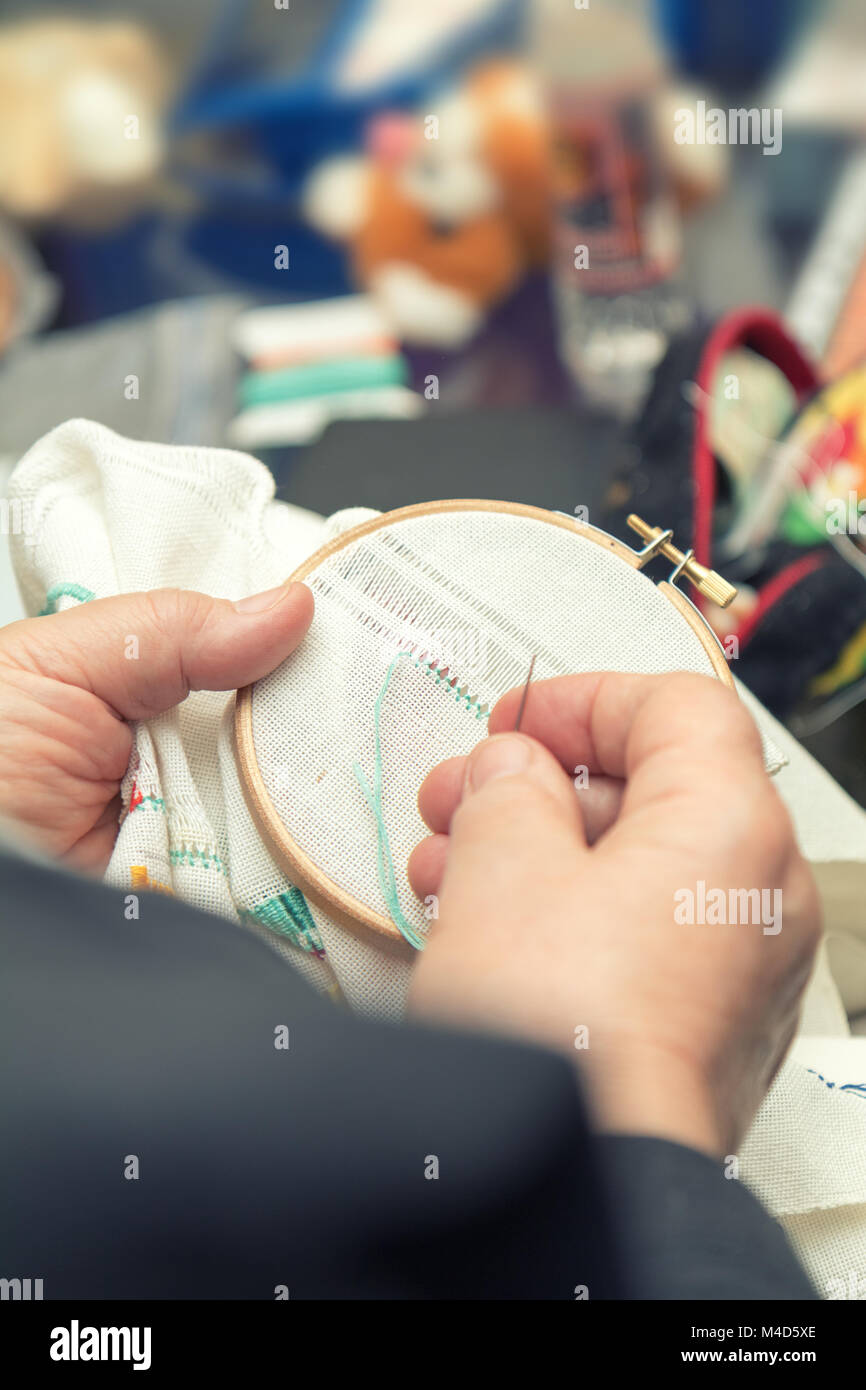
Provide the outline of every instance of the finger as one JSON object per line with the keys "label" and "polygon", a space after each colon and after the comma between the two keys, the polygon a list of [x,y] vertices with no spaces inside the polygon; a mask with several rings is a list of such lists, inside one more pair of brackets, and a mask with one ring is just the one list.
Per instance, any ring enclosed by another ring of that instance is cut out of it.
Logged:
{"label": "finger", "polygon": [[409,881],[414,893],[421,899],[439,892],[446,865],[449,842],[448,835],[432,835],[419,843],[409,857],[407,868]]}
{"label": "finger", "polygon": [[[558,677],[536,682],[530,688],[521,723],[521,731],[543,743],[572,775],[585,768],[589,774],[600,773],[620,779],[624,778],[626,736],[637,712],[657,682],[665,677],[600,672]],[[442,764],[430,774],[419,795],[419,810],[433,831],[446,831],[462,785],[459,767],[464,760],[455,758]],[[489,735],[513,731],[524,690],[521,685],[504,694],[496,704],[488,720]]]}
{"label": "finger", "polygon": [[66,856],[66,861],[85,874],[104,873],[117,837],[119,820],[122,809],[121,796],[117,794],[107,803],[91,828],[71,847]]}
{"label": "finger", "polygon": [[511,923],[522,921],[527,930],[538,914],[539,895],[560,873],[572,877],[577,859],[587,853],[578,803],[572,784],[550,754],[536,741],[521,734],[507,734],[482,741],[468,758],[462,801],[452,817],[445,874],[442,885],[443,906],[439,929],[445,931],[450,920],[479,934],[498,929],[506,915]]}
{"label": "finger", "polygon": [[[409,882],[416,896],[423,900],[432,894],[439,894],[446,866],[450,841],[447,833],[434,833],[419,843],[409,857],[407,868]],[[613,779],[597,778],[592,788],[587,787],[581,794],[580,802],[587,842],[591,845],[615,821],[622,795],[623,784]],[[448,760],[461,765],[459,772],[461,790],[465,773],[466,758]],[[455,803],[449,811],[448,823],[459,802],[461,792],[457,790]],[[435,769],[428,781],[432,780],[440,769]],[[455,769],[448,769],[452,780]]]}
{"label": "finger", "polygon": [[[419,791],[418,804],[421,816],[433,833],[447,835],[453,813],[459,804],[462,793],[467,757],[456,757],[439,763],[425,779]],[[590,778],[583,776],[585,769],[574,767],[571,771],[578,774],[573,780],[578,793],[587,842],[592,844],[613,824],[619,812],[624,786],[623,781],[599,774]]]}
{"label": "finger", "polygon": [[181,702],[191,690],[227,690],[247,684],[269,673],[294,650],[308,629],[313,615],[313,594],[304,584],[294,583],[234,603],[186,590],[157,590],[102,599],[56,614],[9,625],[0,636],[0,656],[97,695],[123,719],[147,719]]}
{"label": "finger", "polygon": [[447,833],[453,813],[459,803],[462,794],[468,758],[465,755],[444,760],[432,770],[422,784],[418,796],[418,808],[423,819],[433,833]]}
{"label": "finger", "polygon": [[[602,672],[537,680],[529,688],[521,722],[521,731],[543,743],[567,770],[578,765],[588,766],[590,772],[605,771],[597,760],[590,728],[590,718]],[[524,691],[524,687],[515,687],[502,696],[491,711],[488,722],[489,734],[496,734],[514,728]]]}
{"label": "finger", "polygon": [[[714,678],[688,673],[649,675],[603,672],[553,678],[531,686],[521,730],[545,744],[567,770],[584,765],[591,776],[596,771],[622,780],[632,776],[652,758],[657,770],[661,758],[667,759],[669,772],[679,774],[685,763],[721,767],[748,764],[753,770],[760,761],[760,739],[753,721],[732,690]],[[515,689],[499,700],[488,722],[492,733],[512,724],[521,692]],[[671,777],[659,781],[657,785],[670,784]]]}
{"label": "finger", "polygon": [[619,779],[597,775],[584,784],[575,778],[583,817],[587,841],[591,846],[614,825],[619,815],[626,783]]}
{"label": "finger", "polygon": [[[548,746],[565,767],[585,765],[591,782],[596,771],[628,781],[613,832],[619,845],[624,833],[641,833],[668,842],[678,834],[698,838],[710,821],[724,821],[724,813],[732,813],[725,830],[733,841],[741,819],[736,812],[748,799],[765,793],[766,779],[758,730],[736,695],[723,682],[683,671],[665,676],[637,676],[604,671],[580,676],[562,676],[533,685],[525,708],[523,728]],[[511,691],[492,712],[491,727],[497,728],[512,717],[512,707],[519,695]]]}

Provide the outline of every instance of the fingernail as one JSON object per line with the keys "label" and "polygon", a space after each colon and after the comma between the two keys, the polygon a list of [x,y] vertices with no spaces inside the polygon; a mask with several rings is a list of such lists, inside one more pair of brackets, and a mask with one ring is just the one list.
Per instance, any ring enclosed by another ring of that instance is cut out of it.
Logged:
{"label": "fingernail", "polygon": [[477,747],[470,758],[467,776],[467,786],[469,790],[476,790],[496,778],[518,774],[528,767],[532,756],[531,745],[524,739],[505,735],[488,739]]}
{"label": "fingernail", "polygon": [[234,607],[238,612],[248,614],[257,614],[265,611],[275,606],[295,587],[294,583],[284,584],[280,585],[263,592],[249,596],[235,602]]}

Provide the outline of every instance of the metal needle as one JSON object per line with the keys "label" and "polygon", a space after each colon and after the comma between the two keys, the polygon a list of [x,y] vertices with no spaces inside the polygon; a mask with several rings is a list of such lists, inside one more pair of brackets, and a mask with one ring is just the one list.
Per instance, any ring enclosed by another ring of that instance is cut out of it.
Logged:
{"label": "metal needle", "polygon": [[520,703],[514,728],[515,732],[519,731],[524,714],[535,663],[536,659],[535,653],[531,659],[526,680],[521,697]]}

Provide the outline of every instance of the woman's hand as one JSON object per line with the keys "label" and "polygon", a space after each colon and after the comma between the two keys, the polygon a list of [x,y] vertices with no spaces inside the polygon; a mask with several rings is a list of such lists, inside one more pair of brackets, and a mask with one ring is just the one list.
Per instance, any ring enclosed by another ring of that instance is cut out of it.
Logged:
{"label": "woman's hand", "polygon": [[158,590],[103,599],[58,614],[16,622],[0,630],[0,814],[16,822],[41,848],[86,870],[104,871],[117,833],[120,782],[126,770],[133,738],[128,721],[151,718],[179,703],[192,690],[229,690],[260,678],[274,668],[297,646],[312,621],[313,599],[309,589],[297,582],[233,603],[186,590]]}
{"label": "woman's hand", "polygon": [[[409,872],[416,893],[440,895],[439,915],[413,977],[409,1006],[414,1013],[521,1035],[579,1059],[603,1128],[657,1134],[718,1154],[729,1152],[748,1126],[793,1037],[820,930],[817,897],[810,871],[798,851],[787,814],[764,770],[758,730],[735,695],[713,679],[692,675],[642,676],[604,674],[557,678],[531,687],[520,734],[512,734],[520,691],[504,696],[490,719],[491,734],[469,757],[440,764],[423,785],[418,805],[434,834],[415,850]],[[690,895],[696,916],[711,889],[722,890],[727,921],[687,920]],[[576,791],[571,775],[578,766],[588,768],[588,787]],[[730,924],[732,912],[754,919]]]}

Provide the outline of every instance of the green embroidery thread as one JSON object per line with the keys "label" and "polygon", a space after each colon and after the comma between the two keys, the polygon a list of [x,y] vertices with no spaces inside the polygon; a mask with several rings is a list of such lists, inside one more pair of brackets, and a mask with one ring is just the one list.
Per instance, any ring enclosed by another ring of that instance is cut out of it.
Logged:
{"label": "green embroidery thread", "polygon": [[184,848],[169,850],[169,856],[172,863],[181,863],[190,867],[201,867],[207,869],[213,868],[219,873],[225,874],[226,870],[223,862],[217,854],[209,855],[205,850]]}
{"label": "green embroidery thread", "polygon": [[489,707],[470,696],[468,685],[458,686],[457,677],[449,677],[434,661],[423,663],[406,650],[398,653],[391,663],[374,707],[375,763],[372,789],[358,763],[353,765],[353,772],[376,823],[377,831],[377,866],[380,888],[392,919],[405,939],[417,950],[424,950],[425,940],[405,917],[400,906],[396,885],[396,878],[382,804],[382,782],[381,713],[394,670],[401,659],[407,656],[418,669],[435,680],[437,685],[445,685],[455,698],[469,713],[474,710],[476,720],[489,715]]}
{"label": "green embroidery thread", "polygon": [[325,956],[324,945],[303,893],[296,886],[291,886],[282,893],[249,910],[243,909],[238,912],[241,918],[258,922],[286,937],[301,949],[320,958]]}
{"label": "green embroidery thread", "polygon": [[38,616],[47,616],[56,612],[59,599],[63,597],[70,597],[83,604],[93,600],[95,596],[94,592],[81,585],[70,582],[62,582],[52,586],[46,593],[45,603]]}
{"label": "green embroidery thread", "polygon": [[377,832],[377,866],[380,888],[392,919],[404,938],[417,950],[423,950],[425,942],[404,915],[400,906],[396,885],[396,878],[382,805],[382,781],[381,712],[393,673],[399,661],[410,654],[404,650],[394,658],[389,667],[374,707],[375,760],[372,790],[359,764],[353,764],[353,771],[362,793],[376,822]]}

